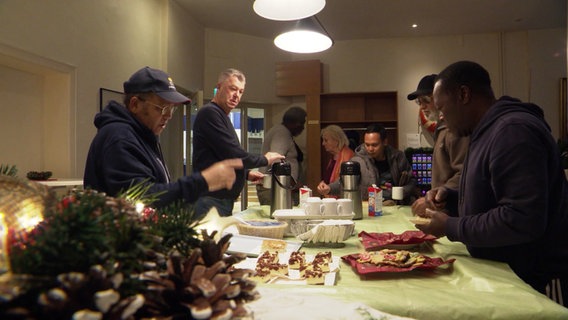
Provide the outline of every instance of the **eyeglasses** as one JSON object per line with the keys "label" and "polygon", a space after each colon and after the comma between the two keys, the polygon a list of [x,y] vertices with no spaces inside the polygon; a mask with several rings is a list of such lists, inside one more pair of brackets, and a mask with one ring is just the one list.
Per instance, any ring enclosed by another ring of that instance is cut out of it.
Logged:
{"label": "eyeglasses", "polygon": [[147,103],[157,108],[161,111],[161,115],[163,116],[167,114],[173,115],[172,114],[177,110],[178,106],[175,105],[163,106],[153,103],[141,97],[137,96],[137,98],[143,102]]}
{"label": "eyeglasses", "polygon": [[432,97],[430,96],[420,96],[422,97],[418,97],[415,101],[419,106],[425,104],[430,104],[432,101]]}

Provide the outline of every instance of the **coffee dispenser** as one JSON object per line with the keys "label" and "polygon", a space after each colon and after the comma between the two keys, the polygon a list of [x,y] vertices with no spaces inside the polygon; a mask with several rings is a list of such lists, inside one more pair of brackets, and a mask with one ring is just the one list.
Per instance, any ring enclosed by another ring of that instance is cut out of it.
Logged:
{"label": "coffee dispenser", "polygon": [[340,173],[340,181],[342,189],[342,193],[341,197],[344,198],[351,199],[353,204],[354,219],[362,219],[362,202],[360,186],[361,176],[360,163],[352,161],[348,161],[341,164]]}
{"label": "coffee dispenser", "polygon": [[270,214],[274,213],[275,210],[286,209],[292,209],[292,197],[291,193],[294,188],[296,183],[291,175],[291,166],[289,162],[282,161],[273,163],[271,170],[272,179],[271,184],[271,207]]}

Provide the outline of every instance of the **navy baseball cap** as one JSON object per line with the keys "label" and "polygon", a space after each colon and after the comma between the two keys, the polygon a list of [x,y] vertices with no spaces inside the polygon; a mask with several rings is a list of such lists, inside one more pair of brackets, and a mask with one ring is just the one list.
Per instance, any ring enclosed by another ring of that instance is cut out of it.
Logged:
{"label": "navy baseball cap", "polygon": [[435,80],[437,76],[436,74],[432,74],[430,75],[424,76],[420,81],[418,85],[417,90],[409,94],[408,93],[407,99],[410,100],[414,100],[419,96],[432,94],[434,86]]}
{"label": "navy baseball cap", "polygon": [[192,101],[189,98],[177,92],[175,86],[171,77],[163,71],[148,67],[144,67],[136,72],[123,84],[125,94],[140,93],[147,93],[151,92],[154,93],[166,101],[174,103],[188,103]]}

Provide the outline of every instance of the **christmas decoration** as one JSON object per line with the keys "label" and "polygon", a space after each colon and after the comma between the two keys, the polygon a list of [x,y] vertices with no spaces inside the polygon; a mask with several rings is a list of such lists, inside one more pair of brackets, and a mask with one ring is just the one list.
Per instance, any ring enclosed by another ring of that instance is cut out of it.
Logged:
{"label": "christmas decoration", "polygon": [[[247,316],[245,303],[258,297],[254,282],[247,278],[253,271],[236,269],[232,266],[246,257],[226,254],[231,235],[225,235],[218,242],[214,240],[215,233],[197,232],[192,206],[180,203],[157,211],[144,205],[153,201],[157,195],[146,195],[149,187],[147,183],[134,186],[116,198],[92,190],[74,191],[57,201],[53,200],[51,193],[32,181],[24,181],[11,177],[0,181],[0,204],[7,198],[10,205],[0,207],[6,232],[5,247],[12,269],[0,277],[0,319],[215,319]],[[12,201],[33,198],[41,215],[37,225],[23,229],[15,223],[20,215],[11,210],[16,208]],[[18,198],[8,190],[17,190],[22,198]]]}
{"label": "christmas decoration", "polygon": [[16,176],[18,171],[17,167],[14,165],[8,165],[0,164],[0,175]]}
{"label": "christmas decoration", "polygon": [[52,172],[50,171],[31,171],[26,174],[26,175],[28,179],[33,180],[47,180],[52,176]]}

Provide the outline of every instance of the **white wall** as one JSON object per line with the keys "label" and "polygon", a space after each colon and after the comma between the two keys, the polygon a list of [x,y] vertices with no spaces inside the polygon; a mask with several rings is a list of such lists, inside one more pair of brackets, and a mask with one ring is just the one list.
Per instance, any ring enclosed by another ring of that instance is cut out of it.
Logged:
{"label": "white wall", "polygon": [[[304,55],[294,54],[283,54],[272,43],[270,39],[253,39],[249,36],[219,31],[207,30],[206,47],[206,67],[205,83],[211,85],[220,67],[235,64],[247,74],[258,75],[258,70],[264,70],[264,78],[247,79],[247,88],[243,100],[264,101],[267,86],[271,86],[276,61],[318,59],[324,64],[324,92],[336,93],[343,92],[398,91],[399,145],[401,149],[406,147],[406,133],[418,133],[416,104],[406,99],[407,94],[415,90],[418,82],[424,75],[438,72],[451,63],[460,60],[473,60],[483,65],[490,73],[496,95],[506,94],[539,104],[545,111],[546,118],[553,130],[553,135],[558,135],[558,87],[559,79],[566,76],[566,29],[548,29],[509,33],[497,33],[431,37],[374,39],[336,42],[330,50],[321,53]],[[222,43],[230,48],[219,53]],[[258,47],[263,47],[262,56],[258,54]],[[251,56],[262,60],[261,64]]]}
{"label": "white wall", "polygon": [[[85,1],[49,0],[2,0],[0,6],[0,67],[13,66],[13,58],[22,60],[28,68],[10,73],[0,70],[0,82],[11,83],[10,87],[0,86],[0,97],[5,90],[26,92],[24,100],[10,93],[7,99],[0,99],[0,109],[3,114],[16,107],[20,110],[10,117],[0,117],[0,137],[12,136],[10,145],[0,143],[0,163],[18,164],[21,174],[31,170],[52,170],[57,178],[82,177],[86,157],[90,143],[96,131],[92,121],[94,116],[99,110],[98,93],[100,87],[121,91],[123,82],[135,71],[145,65],[167,70],[172,76],[177,85],[188,89],[201,88],[203,80],[203,29],[170,0],[107,0]],[[46,93],[38,83],[34,89],[29,89],[39,78],[47,88],[50,82],[39,70],[53,65],[66,66],[66,71],[71,75],[66,94],[71,99],[67,118],[52,119],[43,123],[24,121],[28,112],[32,115],[59,112],[57,106],[47,104],[53,97],[41,100],[41,96]],[[48,149],[37,141],[47,133],[40,130],[41,125],[48,126],[47,132],[68,128],[62,140],[59,133],[48,139],[50,145],[60,145],[59,149]],[[26,130],[14,130],[13,126],[21,122],[26,124]],[[14,81],[13,74],[17,75],[22,81]],[[53,62],[46,65],[44,59]],[[28,103],[31,98],[37,102]],[[57,163],[65,164],[59,168]]]}

